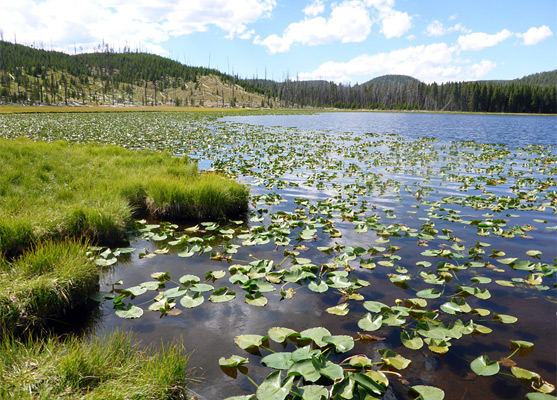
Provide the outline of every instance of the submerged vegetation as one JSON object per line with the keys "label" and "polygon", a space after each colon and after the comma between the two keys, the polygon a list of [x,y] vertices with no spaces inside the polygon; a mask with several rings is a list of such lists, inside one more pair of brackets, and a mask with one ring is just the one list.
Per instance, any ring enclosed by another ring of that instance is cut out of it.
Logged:
{"label": "submerged vegetation", "polygon": [[[131,203],[169,222],[139,220],[130,225],[141,250],[96,246],[88,248],[97,265],[116,265],[122,254],[130,254],[132,273],[114,281],[101,281],[101,290],[90,297],[133,325],[160,323],[173,330],[171,319],[194,315],[179,335],[199,336],[195,318],[211,318],[206,324],[219,326],[226,311],[235,314],[223,322],[231,347],[221,342],[223,352],[209,363],[223,370],[207,384],[227,387],[221,393],[233,399],[365,399],[391,396],[429,400],[448,398],[527,398],[533,400],[554,399],[555,319],[552,311],[555,301],[557,252],[554,246],[557,227],[557,147],[535,144],[515,146],[464,141],[453,142],[370,133],[327,132],[223,123],[191,114],[128,114],[110,115],[0,115],[0,135],[7,137],[27,136],[35,140],[106,143],[144,150],[164,150],[188,159],[211,160],[213,170],[251,185],[251,209],[247,219],[219,220],[211,215],[187,226],[176,225],[169,203],[157,200],[157,207],[144,199],[159,197],[128,182],[123,195]],[[180,198],[168,188],[160,191],[168,198]],[[250,322],[262,313],[265,327]],[[205,335],[198,343],[215,343]],[[82,147],[57,143],[62,149]]]}

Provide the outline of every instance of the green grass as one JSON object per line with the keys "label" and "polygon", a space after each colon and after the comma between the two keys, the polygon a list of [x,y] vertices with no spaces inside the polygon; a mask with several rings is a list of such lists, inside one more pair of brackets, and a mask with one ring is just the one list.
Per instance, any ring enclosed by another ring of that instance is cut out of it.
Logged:
{"label": "green grass", "polygon": [[199,174],[195,164],[163,152],[127,150],[121,147],[91,144],[72,146],[64,142],[35,142],[26,139],[0,140],[0,255],[0,327],[10,330],[44,325],[49,319],[60,315],[67,309],[83,301],[98,288],[98,267],[91,262],[86,254],[87,243],[97,243],[110,246],[125,242],[136,217],[179,220],[198,220],[234,217],[247,211],[249,193],[246,187],[214,174]]}
{"label": "green grass", "polygon": [[17,340],[11,337],[7,337],[0,341],[0,399],[81,399],[85,400],[136,399],[175,399],[186,398],[185,383],[188,377],[187,362],[188,358],[181,343],[175,343],[170,345],[140,349],[131,336],[117,332],[108,338],[95,338],[89,342],[73,337],[66,338],[63,342],[54,338],[41,340],[37,339]]}
{"label": "green grass", "polygon": [[134,151],[115,146],[89,144],[71,146],[64,142],[47,143],[19,139],[13,140],[0,140],[0,244],[0,253],[7,257],[14,257],[31,244],[53,238],[84,237],[94,242],[109,245],[116,245],[125,241],[127,237],[126,232],[132,225],[134,218],[144,216],[160,219],[169,218],[176,220],[198,220],[236,217],[247,210],[249,192],[247,188],[217,175],[198,173],[196,165],[165,152]]}
{"label": "green grass", "polygon": [[45,325],[49,319],[60,316],[68,309],[85,301],[89,295],[98,289],[99,269],[89,258],[86,247],[82,244],[70,241],[60,242],[46,241],[27,250],[13,261],[0,260],[0,331],[9,332],[18,332],[26,329]]}

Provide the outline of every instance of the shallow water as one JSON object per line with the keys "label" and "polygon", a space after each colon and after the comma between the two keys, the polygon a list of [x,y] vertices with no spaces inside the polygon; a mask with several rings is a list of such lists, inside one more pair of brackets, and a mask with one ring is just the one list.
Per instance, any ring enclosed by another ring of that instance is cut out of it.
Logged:
{"label": "shallow water", "polygon": [[[240,173],[238,178],[253,184],[252,196],[276,191],[287,201],[277,205],[261,204],[253,207],[253,211],[264,210],[264,221],[249,224],[250,228],[270,223],[268,214],[279,211],[295,211],[295,198],[306,198],[313,204],[338,195],[324,178],[325,190],[318,190],[306,181],[308,177],[325,171],[337,173],[336,183],[343,186],[354,182],[354,176],[344,176],[342,168],[328,169],[324,159],[309,166],[297,163],[279,173],[260,165],[261,161],[287,166],[293,154],[286,151],[291,140],[301,160],[324,155],[364,169],[370,166],[369,152],[358,153],[369,146],[381,152],[389,151],[389,144],[374,145],[372,139],[364,145],[355,139],[367,131],[393,133],[413,139],[423,135],[438,137],[438,130],[425,129],[433,124],[446,130],[452,118],[460,124],[468,117],[473,121],[457,127],[439,143],[424,144],[424,151],[443,153],[449,150],[439,148],[453,138],[499,143],[502,136],[490,136],[489,127],[507,125],[506,131],[513,132],[512,145],[523,146],[533,139],[547,145],[554,141],[549,132],[554,121],[546,117],[457,116],[419,114],[384,114],[380,123],[362,122],[362,114],[324,114],[315,116],[247,117],[227,118],[233,125],[216,126],[213,131],[216,136],[230,130],[248,142],[257,135],[254,153],[242,155],[241,160],[247,164],[250,174]],[[254,386],[241,374],[234,380],[218,368],[218,358],[237,354],[250,358],[249,377],[260,383],[271,370],[258,366],[260,357],[251,355],[235,346],[233,337],[244,334],[265,334],[271,326],[285,326],[297,331],[323,325],[335,334],[355,335],[360,330],[356,321],[367,312],[358,302],[350,301],[350,312],[345,318],[328,314],[324,310],[339,303],[341,295],[334,290],[318,295],[308,290],[306,285],[289,284],[297,292],[292,299],[282,300],[276,291],[266,296],[270,302],[263,308],[248,305],[242,301],[242,293],[227,281],[228,276],[213,283],[214,287],[227,286],[236,290],[238,297],[231,302],[220,304],[205,303],[194,309],[183,309],[181,314],[160,319],[158,313],[147,313],[139,319],[124,322],[146,342],[169,341],[181,337],[192,352],[190,362],[202,381],[192,389],[200,399],[217,399],[256,392]],[[494,330],[490,335],[466,336],[454,343],[446,355],[440,356],[424,348],[415,352],[400,345],[399,328],[384,327],[374,333],[388,340],[357,345],[348,355],[362,353],[374,357],[377,348],[391,348],[412,360],[411,367],[401,373],[411,384],[426,384],[442,388],[450,398],[469,399],[487,398],[496,399],[521,399],[528,390],[515,379],[504,377],[474,377],[468,363],[481,354],[487,354],[493,359],[509,356],[509,340],[527,340],[535,343],[534,352],[525,358],[514,357],[521,367],[535,371],[554,384],[555,374],[555,290],[543,291],[527,287],[511,290],[493,282],[483,286],[491,291],[492,299],[482,300],[473,297],[466,299],[472,307],[488,308],[493,313],[509,314],[518,317],[518,323],[508,325],[492,322],[490,317],[476,319]],[[477,236],[475,227],[441,219],[433,219],[436,230],[450,229],[468,249],[478,241],[487,242],[495,249],[523,259],[525,251],[534,248],[543,251],[543,260],[550,263],[557,255],[555,232],[543,228],[556,225],[555,214],[547,211],[508,210],[512,218],[496,214],[493,218],[503,217],[513,226],[534,225],[536,230],[528,232],[529,240],[519,236],[508,238],[495,235]],[[408,289],[393,285],[386,274],[396,272],[380,266],[371,271],[356,268],[352,274],[372,284],[358,291],[367,300],[376,300],[392,305],[397,298],[415,297],[415,291],[429,287],[418,279],[420,270],[414,263],[428,258],[420,254],[426,247],[416,246],[416,238],[394,237],[387,244],[400,247],[398,265],[407,269],[413,278]],[[207,255],[183,259],[171,253],[148,260],[136,258],[104,278],[106,284],[122,279],[126,288],[147,281],[151,272],[168,270],[174,278],[187,273],[203,277],[205,271],[229,267],[209,260]],[[381,213],[385,224],[400,223],[419,230],[432,211],[410,193],[387,188],[384,192],[355,197],[359,202],[363,199],[375,208],[363,214]],[[432,188],[426,200],[434,202],[451,195],[462,197],[471,194],[456,191],[460,184],[445,181],[435,174],[443,163],[427,162],[395,173],[396,165],[388,169],[380,164],[369,173],[381,173],[381,181],[390,179],[411,187]],[[367,234],[356,233],[352,222],[336,217],[334,226],[342,232],[342,237],[333,239],[321,234],[315,240],[299,242],[307,247],[301,255],[318,265],[332,261],[330,257],[317,250],[318,246],[346,245],[368,247],[374,245],[379,236],[371,230]],[[241,247],[234,260],[272,259],[277,264],[284,260],[283,247],[271,243],[261,246]],[[469,283],[469,278],[479,274],[496,280],[525,276],[521,271],[502,271],[495,268],[471,269],[460,273],[447,287],[448,292],[455,291],[455,284]],[[110,302],[103,305],[105,316],[98,330],[110,330],[121,326],[123,321],[114,315]],[[488,211],[450,204],[444,208],[459,210],[465,219],[484,219]],[[393,378],[386,399],[407,399],[407,387]],[[279,189],[267,182],[263,183],[265,173],[301,186]],[[242,148],[231,141],[226,153],[210,157],[225,163]],[[510,191],[509,184],[487,188],[496,195],[502,196]],[[430,309],[436,309],[451,297],[444,296],[436,300],[428,300]],[[151,241],[137,241],[133,247],[156,249]],[[312,130],[305,132],[270,127],[278,124]],[[317,146],[330,146],[326,152],[309,147],[314,139]],[[444,244],[436,240],[429,243],[429,248],[443,248]],[[264,129],[240,125],[236,122],[270,126]],[[385,221],[385,209],[393,210],[394,218]],[[336,136],[354,129],[357,135]],[[490,121],[487,125],[477,121],[476,117]],[[514,136],[523,130],[533,134]],[[555,155],[555,148],[543,149]],[[229,169],[241,166],[237,160]],[[231,243],[241,244],[241,240],[235,239]],[[470,154],[480,151],[471,147]],[[533,219],[547,221],[536,224]],[[532,176],[544,176],[533,171]],[[457,319],[446,315],[448,321]],[[339,355],[337,362],[346,356]]]}
{"label": "shallow water", "polygon": [[[413,351],[401,345],[400,328],[385,326],[371,333],[386,339],[365,344],[359,341],[350,353],[331,356],[335,363],[360,352],[377,361],[377,349],[389,348],[412,360],[410,367],[400,373],[405,382],[390,375],[390,387],[384,399],[408,399],[408,385],[432,385],[444,389],[447,399],[522,399],[529,389],[513,378],[499,374],[494,377],[477,377],[470,370],[470,362],[483,353],[496,360],[509,356],[509,340],[527,340],[535,344],[532,354],[512,357],[520,367],[536,372],[555,385],[556,357],[555,275],[540,277],[541,285],[516,282],[516,287],[501,286],[496,280],[526,279],[529,271],[515,270],[497,260],[512,257],[552,266],[557,253],[556,218],[553,207],[556,174],[555,117],[370,113],[335,113],[303,116],[235,117],[219,121],[197,120],[178,114],[107,116],[86,116],[107,141],[138,148],[165,149],[199,159],[202,169],[212,169],[232,175],[251,186],[252,199],[251,212],[230,240],[220,239],[209,242],[214,251],[222,251],[226,243],[240,246],[230,262],[210,260],[210,252],[183,258],[176,255],[183,247],[138,236],[131,244],[137,251],[104,274],[100,290],[111,291],[115,282],[122,281],[116,288],[127,288],[152,280],[151,273],[168,271],[174,282],[184,274],[195,274],[203,280],[208,270],[226,270],[226,276],[210,283],[216,288],[226,286],[236,291],[236,299],[225,303],[211,303],[206,292],[204,304],[192,309],[176,306],[182,313],[161,318],[159,312],[145,312],[140,319],[124,320],[115,315],[111,300],[100,304],[101,317],[94,328],[97,335],[123,328],[132,331],[146,344],[182,340],[191,352],[190,365],[201,382],[190,387],[199,399],[218,399],[255,392],[255,387],[245,376],[229,377],[219,368],[218,359],[236,354],[249,358],[249,377],[259,384],[272,371],[259,365],[261,357],[245,352],[234,344],[234,336],[246,334],[266,335],[268,328],[281,325],[298,331],[322,325],[336,335],[357,336],[359,319],[367,312],[359,300],[348,300],[350,311],[346,316],[331,315],[324,310],[344,300],[337,288],[318,295],[308,289],[308,281],[277,285],[275,291],[264,294],[269,303],[263,308],[246,304],[241,286],[229,283],[229,265],[245,264],[257,259],[273,260],[276,267],[290,268],[294,262],[284,251],[296,251],[317,266],[333,263],[346,252],[332,250],[331,255],[319,250],[318,246],[385,247],[375,255],[367,253],[337,267],[351,269],[350,276],[369,281],[371,285],[356,290],[366,300],[378,300],[392,307],[400,299],[416,298],[418,291],[432,287],[446,291],[439,299],[428,299],[428,309],[437,310],[458,293],[457,285],[475,286],[470,279],[479,276],[493,279],[490,283],[475,285],[490,290],[491,298],[466,297],[469,306],[491,310],[489,317],[467,314],[455,316],[443,313],[438,317],[445,323],[473,320],[494,330],[488,335],[466,335],[454,341],[447,355],[437,355],[426,347]],[[241,229],[254,234],[271,233],[279,212],[288,213],[290,245],[275,245],[273,235],[268,244],[244,246]],[[420,274],[433,271],[440,260],[462,266],[473,261],[485,263],[454,272],[451,280],[440,287],[426,283]],[[298,233],[323,219],[333,224],[340,234],[335,237],[317,227],[314,238],[302,240]],[[464,248],[452,251],[460,256],[451,260],[423,255],[423,251],[450,249],[456,243]],[[57,131],[70,135],[74,117],[50,117]],[[372,258],[377,263],[393,253],[393,266],[379,264],[371,270],[360,268],[359,258]],[[153,301],[154,291],[134,298],[131,303],[146,310]],[[515,324],[503,324],[492,320],[493,313],[508,314],[519,318]],[[96,131],[82,125],[77,130],[81,141],[94,140]],[[505,220],[499,228],[478,229],[478,222]],[[394,285],[389,277],[408,273],[408,285]],[[151,258],[140,258],[140,254],[165,248],[170,251]],[[280,289],[294,289],[293,298],[281,300]],[[522,196],[518,208],[505,208],[509,200]],[[385,237],[384,230],[402,226],[406,230]],[[525,254],[528,250],[542,251],[537,260]],[[366,225],[368,232],[358,233],[355,221]],[[433,264],[429,269],[416,265],[423,260]],[[40,129],[48,130],[49,122],[43,118]],[[486,251],[475,256],[469,252],[473,249]],[[184,227],[178,227],[174,237],[182,235]],[[514,232],[512,237],[505,237],[501,231]],[[502,210],[487,208],[502,203]],[[506,254],[491,256],[493,249]],[[167,282],[167,289],[178,283]],[[414,236],[404,233],[415,229]]]}

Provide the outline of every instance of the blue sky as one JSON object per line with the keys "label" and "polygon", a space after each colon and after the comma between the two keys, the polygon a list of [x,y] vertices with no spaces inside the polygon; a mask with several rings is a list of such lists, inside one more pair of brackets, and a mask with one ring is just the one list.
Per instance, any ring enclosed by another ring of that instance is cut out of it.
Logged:
{"label": "blue sky", "polygon": [[0,30],[5,40],[73,53],[92,51],[104,42],[117,50],[129,47],[170,57],[188,65],[207,66],[244,77],[255,77],[282,80],[288,77],[294,79],[321,79],[356,84],[389,73],[410,75],[428,83],[485,79],[512,79],[557,68],[557,0],[469,0],[463,1],[441,0],[309,0],[303,1],[281,0],[18,0],[0,2]]}

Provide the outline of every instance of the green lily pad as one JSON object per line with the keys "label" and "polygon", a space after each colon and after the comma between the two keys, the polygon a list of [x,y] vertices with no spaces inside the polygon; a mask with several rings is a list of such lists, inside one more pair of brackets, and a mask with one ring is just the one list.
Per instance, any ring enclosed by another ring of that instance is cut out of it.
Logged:
{"label": "green lily pad", "polygon": [[382,359],[385,364],[398,370],[406,369],[411,362],[411,360],[407,359],[399,354],[389,349],[380,349],[378,351]]}
{"label": "green lily pad", "polygon": [[337,352],[342,353],[349,351],[354,347],[354,340],[351,336],[343,335],[335,335],[331,336],[325,336],[321,339],[328,344],[332,344]]}
{"label": "green lily pad", "polygon": [[200,293],[202,292],[196,292],[192,294],[186,293],[180,300],[180,304],[184,307],[188,308],[192,308],[196,307],[200,305],[204,302],[204,296]]}
{"label": "green lily pad", "polygon": [[541,379],[540,375],[536,373],[516,366],[512,366],[511,368],[511,372],[516,378],[526,380]]}
{"label": "green lily pad", "polygon": [[412,390],[419,394],[419,397],[415,399],[426,400],[444,400],[445,394],[443,390],[435,387],[422,385],[417,385],[415,386],[411,386]]}
{"label": "green lily pad", "polygon": [[236,297],[236,293],[230,289],[226,287],[222,287],[215,290],[210,297],[209,300],[214,303],[218,303],[227,302],[232,300]]}
{"label": "green lily pad", "polygon": [[291,329],[282,327],[273,327],[269,329],[268,334],[270,339],[278,343],[283,343],[287,338],[295,336],[299,336],[299,334],[295,331]]}
{"label": "green lily pad", "polygon": [[241,348],[245,350],[251,348],[261,346],[266,338],[268,337],[264,336],[251,334],[244,335],[239,335],[234,338],[234,342]]}
{"label": "green lily pad", "polygon": [[423,341],[420,336],[413,331],[412,330],[409,334],[406,330],[402,330],[401,335],[401,340],[404,346],[413,350],[417,350],[423,347]]}
{"label": "green lily pad", "polygon": [[122,318],[131,319],[140,318],[143,314],[143,310],[139,307],[128,304],[128,306],[124,309],[118,309],[115,311],[116,315]]}
{"label": "green lily pad", "polygon": [[326,346],[327,343],[323,341],[323,336],[331,336],[331,334],[326,328],[320,327],[314,327],[316,328],[311,328],[300,332],[300,340],[312,340],[317,346],[322,347]]}
{"label": "green lily pad", "polygon": [[288,395],[292,386],[295,377],[293,376],[288,377],[282,382],[281,375],[281,371],[277,371],[270,374],[261,384],[257,389],[256,395],[258,400],[284,400]]}
{"label": "green lily pad", "polygon": [[256,292],[252,294],[248,293],[245,296],[245,302],[253,306],[263,307],[268,303],[268,299],[260,292]]}
{"label": "green lily pad", "polygon": [[266,366],[272,368],[282,370],[286,370],[290,368],[296,362],[292,358],[292,352],[276,352],[278,353],[273,353],[266,356],[261,359],[261,363]]}
{"label": "green lily pad", "polygon": [[477,375],[484,376],[491,376],[496,374],[500,371],[500,366],[498,362],[494,361],[490,361],[488,357],[483,355],[471,362],[471,368]]}
{"label": "green lily pad", "polygon": [[383,322],[383,318],[382,315],[377,315],[379,316],[373,317],[371,313],[366,313],[366,314],[363,318],[358,321],[358,327],[365,331],[375,331],[381,328]]}
{"label": "green lily pad", "polygon": [[343,316],[347,315],[349,311],[348,307],[348,303],[344,303],[339,305],[332,307],[327,308],[326,311],[327,313],[335,315]]}
{"label": "green lily pad", "polygon": [[219,360],[219,365],[223,367],[227,367],[232,368],[240,366],[249,362],[250,361],[246,358],[236,355],[232,355],[232,356],[228,358],[222,357]]}
{"label": "green lily pad", "polygon": [[324,387],[320,385],[306,385],[298,388],[299,392],[302,396],[302,400],[323,400],[329,398],[328,394],[328,390]]}

